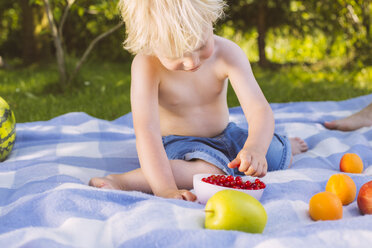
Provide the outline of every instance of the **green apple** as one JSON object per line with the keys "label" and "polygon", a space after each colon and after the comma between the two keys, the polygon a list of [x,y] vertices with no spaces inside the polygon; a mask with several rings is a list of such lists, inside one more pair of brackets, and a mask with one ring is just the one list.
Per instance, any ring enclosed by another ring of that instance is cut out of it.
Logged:
{"label": "green apple", "polygon": [[232,190],[222,190],[213,195],[207,202],[205,208],[206,215],[205,218],[205,227],[209,229],[237,230],[252,233],[262,233],[267,223],[267,214],[261,203],[253,197],[243,192]]}

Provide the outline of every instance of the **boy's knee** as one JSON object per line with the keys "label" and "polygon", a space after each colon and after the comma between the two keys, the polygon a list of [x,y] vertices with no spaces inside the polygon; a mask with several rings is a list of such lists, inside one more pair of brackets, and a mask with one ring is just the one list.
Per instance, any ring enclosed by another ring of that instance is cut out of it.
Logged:
{"label": "boy's knee", "polygon": [[201,159],[195,159],[191,160],[187,160],[189,161],[183,160],[170,160],[172,167],[175,166],[186,166],[196,174],[202,173],[213,174],[225,174],[222,170],[215,165],[211,163]]}
{"label": "boy's knee", "polygon": [[225,174],[222,170],[215,165],[204,160],[200,159],[199,159],[194,160],[194,161],[200,172],[200,173],[217,174]]}

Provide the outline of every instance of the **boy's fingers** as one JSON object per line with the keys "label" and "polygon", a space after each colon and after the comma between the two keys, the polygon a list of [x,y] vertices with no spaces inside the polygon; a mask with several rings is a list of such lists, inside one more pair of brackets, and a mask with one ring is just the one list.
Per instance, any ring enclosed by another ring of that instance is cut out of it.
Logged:
{"label": "boy's fingers", "polygon": [[252,176],[257,172],[258,166],[257,161],[254,160],[254,157],[250,162],[249,169],[248,167],[245,171],[245,174],[248,175]]}
{"label": "boy's fingers", "polygon": [[182,196],[183,200],[190,201],[196,201],[196,199],[197,199],[195,195],[189,191],[186,191],[182,193]]}
{"label": "boy's fingers", "polygon": [[176,194],[176,196],[175,194],[173,198],[181,200],[183,200],[184,197],[182,195],[178,194]]}
{"label": "boy's fingers", "polygon": [[250,166],[246,172],[245,173],[245,174],[250,176],[254,176],[254,175],[256,172],[256,168],[255,168],[252,166]]}
{"label": "boy's fingers", "polygon": [[263,172],[261,164],[257,164],[257,168],[255,172],[252,176],[257,177],[261,177],[263,173]]}
{"label": "boy's fingers", "polygon": [[268,169],[267,164],[267,162],[266,161],[259,167],[261,168],[261,172],[259,176],[258,174],[258,177],[264,177],[265,176],[267,172],[267,167]]}
{"label": "boy's fingers", "polygon": [[242,160],[240,165],[238,169],[241,172],[246,172],[251,165],[252,163],[252,158],[250,157],[245,158],[244,160]]}
{"label": "boy's fingers", "polygon": [[231,161],[228,165],[229,168],[234,168],[239,167],[239,166],[241,162],[239,158],[235,158],[235,159]]}
{"label": "boy's fingers", "polygon": [[263,167],[263,170],[262,177],[266,175],[267,174],[268,166],[266,161]]}
{"label": "boy's fingers", "polygon": [[256,177],[264,177],[266,174],[266,170],[265,172],[262,168],[260,171],[260,173],[257,173]]}
{"label": "boy's fingers", "polygon": [[262,177],[266,175],[267,171],[267,165],[266,161],[262,163],[259,163],[257,167],[256,174],[255,172],[252,176],[258,177]]}

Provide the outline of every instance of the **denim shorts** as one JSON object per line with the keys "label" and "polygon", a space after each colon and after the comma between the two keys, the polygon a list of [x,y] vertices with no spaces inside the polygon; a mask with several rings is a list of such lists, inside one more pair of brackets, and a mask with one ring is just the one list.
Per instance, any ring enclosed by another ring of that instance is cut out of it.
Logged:
{"label": "denim shorts", "polygon": [[[248,130],[245,130],[239,127],[234,123],[230,122],[224,131],[219,135],[212,138],[171,135],[162,137],[164,147],[169,160],[184,160],[189,161],[197,159],[203,160],[216,166],[229,175],[244,175],[244,173],[239,172],[237,168],[231,169],[226,165],[235,158],[244,145],[248,136]],[[268,164],[268,171],[281,170],[289,168],[291,157],[291,146],[288,138],[274,133],[274,135],[266,155],[266,159]]]}

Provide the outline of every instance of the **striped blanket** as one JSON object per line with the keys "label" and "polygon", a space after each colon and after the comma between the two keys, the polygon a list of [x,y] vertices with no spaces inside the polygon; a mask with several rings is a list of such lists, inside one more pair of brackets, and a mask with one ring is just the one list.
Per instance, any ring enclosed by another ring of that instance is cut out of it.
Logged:
{"label": "striped blanket", "polygon": [[[372,102],[372,94],[338,102],[304,102],[271,104],[276,120],[276,132],[290,136],[299,136],[309,144],[309,151],[295,157],[293,166],[288,170],[271,172],[264,178],[268,185],[260,201],[268,213],[268,221],[263,234],[252,234],[235,231],[204,230],[204,206],[197,203],[157,197],[139,192],[127,192],[94,188],[87,185],[91,177],[129,171],[139,167],[135,146],[135,140],[130,113],[112,121],[99,120],[84,113],[69,113],[48,121],[17,124],[17,139],[11,156],[0,165],[0,247],[174,247],[369,247],[372,242],[372,215],[360,215],[356,201],[343,207],[343,219],[335,221],[311,221],[308,212],[308,202],[313,195],[324,190],[328,178],[339,171],[339,160],[345,152],[357,153],[363,160],[365,168],[363,174],[349,174],[356,184],[358,193],[361,186],[372,179],[372,128],[364,128],[351,132],[331,131],[324,128],[322,122],[347,116]],[[241,108],[230,108],[231,120],[243,127],[247,126]]]}

